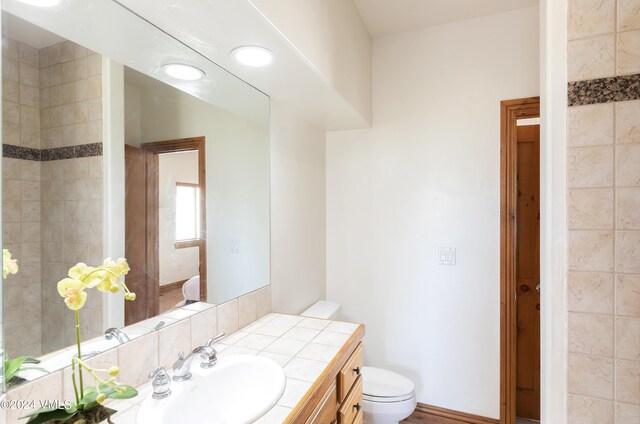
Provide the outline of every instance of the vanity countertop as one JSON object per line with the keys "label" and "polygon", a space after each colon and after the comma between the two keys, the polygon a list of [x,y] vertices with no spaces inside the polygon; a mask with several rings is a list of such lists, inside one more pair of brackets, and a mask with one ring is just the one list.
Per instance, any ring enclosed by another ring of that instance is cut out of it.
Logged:
{"label": "vanity countertop", "polygon": [[[285,422],[299,403],[308,397],[312,387],[329,368],[332,362],[338,357],[340,352],[358,332],[362,328],[359,324],[272,313],[228,336],[215,345],[221,358],[229,355],[246,354],[260,355],[271,359],[283,367],[286,377],[286,389],[274,408],[254,423],[259,424],[279,424]],[[114,401],[107,405],[119,411],[112,419],[118,424],[135,424],[139,406],[151,393],[150,382],[138,388],[140,394],[135,399]]]}

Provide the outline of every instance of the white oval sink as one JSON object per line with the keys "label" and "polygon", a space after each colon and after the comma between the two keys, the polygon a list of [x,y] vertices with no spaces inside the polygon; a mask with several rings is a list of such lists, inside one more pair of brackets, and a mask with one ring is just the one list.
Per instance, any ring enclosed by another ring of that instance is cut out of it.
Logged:
{"label": "white oval sink", "polygon": [[138,413],[137,424],[248,424],[253,422],[271,409],[282,396],[286,383],[284,372],[278,364],[268,358],[250,355],[239,355],[220,358],[216,366],[210,369],[202,369],[196,359],[192,365],[192,379],[182,382],[172,382],[171,387],[172,393],[166,399],[154,399],[150,396],[144,400]]}

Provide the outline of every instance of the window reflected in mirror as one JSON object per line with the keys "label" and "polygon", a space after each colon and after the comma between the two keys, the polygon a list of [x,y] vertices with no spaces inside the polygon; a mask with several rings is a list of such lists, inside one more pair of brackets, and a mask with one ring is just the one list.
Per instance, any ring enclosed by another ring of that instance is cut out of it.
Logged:
{"label": "window reflected in mirror", "polygon": [[199,188],[198,184],[187,183],[183,182],[177,182],[175,190],[175,218],[176,234],[175,239],[176,245],[197,241],[199,234],[200,219],[199,218]]}

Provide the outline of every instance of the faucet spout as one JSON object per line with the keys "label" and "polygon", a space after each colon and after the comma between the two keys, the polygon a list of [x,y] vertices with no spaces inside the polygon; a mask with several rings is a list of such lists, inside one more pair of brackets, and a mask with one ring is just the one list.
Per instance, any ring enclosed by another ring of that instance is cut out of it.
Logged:
{"label": "faucet spout", "polygon": [[190,353],[185,357],[184,352],[180,352],[179,355],[178,360],[174,361],[173,368],[174,373],[173,380],[178,382],[187,380],[191,378],[192,374],[190,370],[193,360],[198,356],[202,357],[203,353],[194,351]]}
{"label": "faucet spout", "polygon": [[225,333],[224,332],[206,342],[208,343],[203,346],[196,347],[189,355],[185,356],[184,352],[180,352],[178,359],[173,366],[174,373],[173,380],[176,381],[184,381],[190,379],[192,375],[190,370],[193,361],[198,355],[201,359],[201,368],[210,368],[216,365],[217,359],[217,352],[213,346],[214,342],[224,337]]}
{"label": "faucet spout", "polygon": [[114,337],[117,339],[120,344],[122,344],[130,340],[129,336],[124,332],[121,330],[113,327],[108,329],[105,332],[105,339],[110,340]]}

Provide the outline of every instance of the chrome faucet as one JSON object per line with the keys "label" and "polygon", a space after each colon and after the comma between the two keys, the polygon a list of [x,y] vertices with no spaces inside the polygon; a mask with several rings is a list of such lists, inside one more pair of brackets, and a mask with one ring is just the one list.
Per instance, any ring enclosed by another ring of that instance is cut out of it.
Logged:
{"label": "chrome faucet", "polygon": [[124,343],[130,340],[129,336],[121,330],[113,327],[108,329],[105,332],[105,339],[110,340],[114,337],[118,340],[120,344]]}
{"label": "chrome faucet", "polygon": [[200,366],[203,368],[210,368],[216,365],[217,359],[217,352],[213,346],[216,341],[224,337],[225,333],[224,332],[209,340],[204,346],[196,347],[186,358],[184,352],[180,352],[178,359],[173,366],[174,375],[173,380],[177,382],[185,381],[191,378],[192,374],[190,370],[193,360],[197,357],[201,357],[201,362]]}

